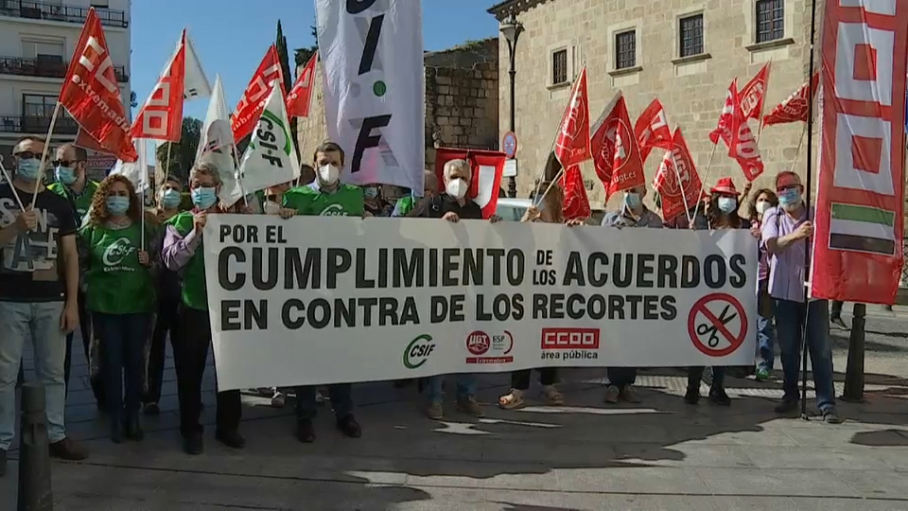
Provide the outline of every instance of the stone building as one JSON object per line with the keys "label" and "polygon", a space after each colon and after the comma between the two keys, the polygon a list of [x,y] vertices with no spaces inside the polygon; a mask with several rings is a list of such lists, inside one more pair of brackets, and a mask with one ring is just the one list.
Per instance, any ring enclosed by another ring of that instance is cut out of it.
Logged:
{"label": "stone building", "polygon": [[[737,76],[741,88],[765,63],[773,62],[767,93],[766,112],[803,84],[808,76],[811,1],[799,0],[507,0],[488,9],[500,21],[512,13],[523,28],[516,45],[515,105],[519,163],[518,196],[526,196],[535,178],[541,173],[571,91],[573,80],[583,67],[587,68],[591,123],[616,93],[623,90],[633,122],[654,98],[662,100],[671,127],[681,126],[706,186],[712,186],[720,176],[733,176],[740,190],[745,178],[735,162],[727,157],[724,146],[718,147],[707,177],[707,161],[713,146],[706,134],[715,128],[730,82]],[[775,172],[794,167],[803,176],[806,172],[806,143],[798,157],[798,145],[804,127],[801,123],[766,127],[758,141],[767,172],[754,183],[756,189],[770,184]],[[591,202],[601,205],[604,199],[603,188],[595,177],[591,163],[582,166]],[[657,149],[646,161],[647,179],[651,183],[663,153]],[[500,82],[500,112],[509,112],[510,103],[507,79]],[[501,37],[499,56],[500,70],[505,77],[509,63],[507,42]],[[501,115],[500,133],[507,132],[507,114]],[[610,203],[614,206],[621,197],[613,197]],[[750,123],[756,135],[757,122]]]}
{"label": "stone building", "polygon": [[[436,146],[484,149],[497,149],[499,120],[498,39],[469,42],[457,47],[437,52],[427,52],[424,57],[425,70],[426,104],[425,142],[426,146],[426,168],[434,168]],[[304,161],[311,159],[312,152],[317,145],[327,139],[321,62],[316,69],[316,83],[309,117],[298,121],[298,143]]]}

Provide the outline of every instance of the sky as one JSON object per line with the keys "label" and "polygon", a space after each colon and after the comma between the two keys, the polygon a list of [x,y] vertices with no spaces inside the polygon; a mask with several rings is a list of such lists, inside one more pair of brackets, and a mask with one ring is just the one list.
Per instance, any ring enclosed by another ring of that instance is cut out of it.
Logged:
{"label": "sky", "polygon": [[[175,48],[182,29],[187,28],[208,79],[213,85],[216,73],[220,74],[224,86],[228,108],[234,108],[268,48],[275,40],[277,20],[281,20],[293,68],[293,49],[313,45],[310,26],[314,24],[314,0],[133,0],[132,5],[132,31],[131,84],[141,108]],[[424,45],[427,51],[443,50],[467,41],[497,36],[499,23],[485,11],[499,0],[422,0]],[[185,103],[184,115],[204,119],[208,104],[204,98]]]}

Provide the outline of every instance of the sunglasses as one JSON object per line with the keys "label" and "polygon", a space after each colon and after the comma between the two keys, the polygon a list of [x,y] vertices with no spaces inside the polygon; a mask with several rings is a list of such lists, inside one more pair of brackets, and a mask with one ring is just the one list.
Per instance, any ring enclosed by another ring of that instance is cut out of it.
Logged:
{"label": "sunglasses", "polygon": [[82,161],[83,160],[53,160],[52,165],[56,167],[57,166],[69,167],[74,166]]}
{"label": "sunglasses", "polygon": [[14,153],[14,156],[20,159],[36,159],[41,157],[41,153],[36,153],[29,151],[22,151],[24,152]]}

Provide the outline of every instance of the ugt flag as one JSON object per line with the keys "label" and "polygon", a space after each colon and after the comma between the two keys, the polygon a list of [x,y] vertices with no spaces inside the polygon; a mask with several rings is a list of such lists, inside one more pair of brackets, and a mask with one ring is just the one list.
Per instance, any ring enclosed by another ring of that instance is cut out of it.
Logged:
{"label": "ugt flag", "polygon": [[374,183],[392,184],[417,190],[423,189],[425,143],[424,122],[424,80],[421,2],[410,0],[356,1],[316,0],[317,33],[324,74],[324,100],[328,134],[346,153],[345,168],[340,179],[346,182],[360,185]]}

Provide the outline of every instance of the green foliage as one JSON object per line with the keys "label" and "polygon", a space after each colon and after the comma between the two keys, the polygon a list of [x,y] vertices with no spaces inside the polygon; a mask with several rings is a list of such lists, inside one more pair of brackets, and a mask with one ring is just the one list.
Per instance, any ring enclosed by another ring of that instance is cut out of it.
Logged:
{"label": "green foliage", "polygon": [[[188,174],[194,163],[203,124],[201,120],[191,117],[187,117],[182,120],[181,137],[179,143],[165,143],[158,147],[156,153],[157,159],[166,170],[168,174],[179,177],[183,182],[188,178]],[[168,146],[170,150],[168,161]]]}
{"label": "green foliage", "polygon": [[[293,84],[291,70],[289,64],[289,60],[286,37],[283,34],[281,23],[279,19],[277,26],[276,43],[276,47],[279,57],[281,65],[284,82],[284,90],[289,93]],[[299,153],[297,131],[298,133],[298,124],[296,118],[290,118],[290,131],[294,148],[298,157]]]}
{"label": "green foliage", "polygon": [[303,48],[297,48],[295,51],[295,63],[297,67],[306,64],[312,56],[318,49],[317,27],[314,25],[310,26],[311,34],[315,43],[311,46]]}

